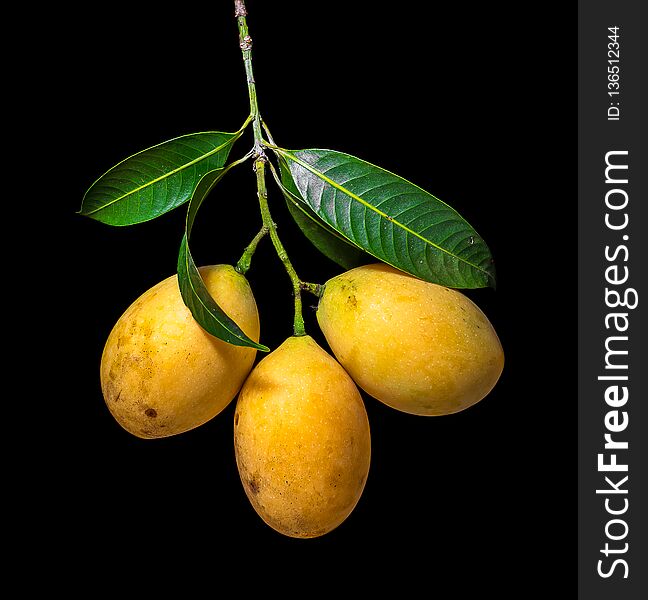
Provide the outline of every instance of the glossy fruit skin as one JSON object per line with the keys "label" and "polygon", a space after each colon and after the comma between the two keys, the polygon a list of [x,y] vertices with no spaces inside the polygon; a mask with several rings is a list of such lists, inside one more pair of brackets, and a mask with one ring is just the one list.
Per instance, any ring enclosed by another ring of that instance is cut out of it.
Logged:
{"label": "glossy fruit skin", "polygon": [[236,461],[245,492],[257,513],[272,528],[288,537],[311,538],[326,534],[342,523],[355,507],[363,491],[369,470],[371,450],[369,422],[359,390],[342,367],[309,336],[290,337],[255,367],[242,388],[236,407],[234,431]]}
{"label": "glossy fruit skin", "polygon": [[317,310],[318,322],[334,354],[357,384],[373,397],[398,410],[415,415],[436,416],[459,412],[477,403],[489,393],[497,382],[503,370],[504,354],[499,338],[487,317],[472,301],[459,291],[423,281],[385,264],[372,264],[347,271],[327,282]]}
{"label": "glossy fruit skin", "polygon": [[[203,424],[221,412],[236,396],[253,365],[256,353],[255,349],[231,345],[212,336],[200,327],[184,304],[175,275],[162,281],[144,293],[128,308],[116,323],[105,344],[101,362],[101,387],[108,409],[123,428],[139,438],[159,438],[180,434]],[[252,291],[246,279],[229,265],[211,265],[199,269],[207,288],[216,301],[252,340],[258,341],[260,330],[258,311]]]}

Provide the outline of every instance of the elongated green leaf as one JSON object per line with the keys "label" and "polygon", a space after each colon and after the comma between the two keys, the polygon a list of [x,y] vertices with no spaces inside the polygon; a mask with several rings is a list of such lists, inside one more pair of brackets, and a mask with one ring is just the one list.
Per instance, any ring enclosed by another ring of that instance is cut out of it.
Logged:
{"label": "elongated green leaf", "polygon": [[227,171],[229,167],[208,173],[199,181],[188,207],[187,213],[186,230],[181,243],[178,258],[178,283],[183,300],[197,322],[210,334],[231,344],[235,345],[255,348],[264,351],[270,351],[267,347],[253,341],[242,330],[220,307],[210,294],[204,282],[189,250],[188,241],[196,214],[206,196]]}
{"label": "elongated green leaf", "polygon": [[241,131],[234,133],[208,132],[189,134],[165,142],[137,153],[113,167],[92,184],[84,196],[80,214],[111,225],[130,225],[151,220],[173,209],[189,200],[201,179],[206,173],[223,167],[234,141],[241,135]]}
{"label": "elongated green leaf", "polygon": [[424,280],[455,288],[476,288],[494,285],[495,276],[491,254],[485,242],[469,224],[452,208],[431,194],[397,175],[345,153],[322,149],[313,149],[292,151],[274,149],[287,163],[299,194],[319,217],[349,240],[382,261]]}
{"label": "elongated green leaf", "polygon": [[370,258],[367,254],[338,233],[331,227],[321,220],[305,201],[301,198],[285,161],[279,160],[281,179],[277,182],[285,198],[289,212],[300,229],[316,248],[323,254],[346,270],[368,263]]}

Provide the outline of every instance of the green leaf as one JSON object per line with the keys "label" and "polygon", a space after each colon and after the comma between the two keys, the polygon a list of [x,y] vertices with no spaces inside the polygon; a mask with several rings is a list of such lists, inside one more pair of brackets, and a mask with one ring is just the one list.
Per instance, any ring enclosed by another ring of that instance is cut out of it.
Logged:
{"label": "green leaf", "polygon": [[242,133],[243,129],[235,133],[207,132],[184,135],[139,152],[116,165],[94,182],[83,197],[80,214],[108,224],[122,226],[145,222],[161,215],[188,201],[202,177],[209,172],[223,167],[233,144]]}
{"label": "green leaf", "polygon": [[380,260],[424,280],[455,288],[476,288],[494,286],[495,276],[491,254],[485,242],[469,224],[452,208],[431,194],[397,175],[345,153],[322,149],[314,149],[291,151],[275,148],[276,152],[286,161],[297,189],[304,200],[319,217],[343,236]]}
{"label": "green leaf", "polygon": [[285,198],[290,213],[299,228],[314,246],[323,254],[346,270],[368,263],[368,255],[337,232],[318,217],[299,194],[286,163],[280,157],[279,161],[281,180],[275,178]]}
{"label": "green leaf", "polygon": [[221,308],[210,294],[204,282],[189,250],[188,241],[196,214],[206,196],[227,171],[228,167],[207,173],[199,182],[189,204],[187,212],[186,230],[181,243],[178,258],[178,283],[183,300],[200,326],[212,335],[233,345],[250,347],[267,352],[269,348],[253,341],[242,330]]}

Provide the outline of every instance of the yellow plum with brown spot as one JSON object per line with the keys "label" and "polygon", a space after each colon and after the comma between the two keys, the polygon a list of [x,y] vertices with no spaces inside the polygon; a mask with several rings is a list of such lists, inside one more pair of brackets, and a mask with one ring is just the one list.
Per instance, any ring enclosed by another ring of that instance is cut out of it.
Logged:
{"label": "yellow plum with brown spot", "polygon": [[[160,438],[182,433],[203,424],[221,412],[235,397],[253,366],[256,349],[235,346],[218,339],[204,331],[193,318],[183,302],[175,275],[155,285],[136,300],[117,321],[106,342],[101,361],[101,385],[105,401],[112,415],[124,429],[141,438]],[[209,292],[219,305],[251,339],[258,342],[260,330],[257,306],[248,281],[230,265],[211,265],[199,269]]]}
{"label": "yellow plum with brown spot", "polygon": [[373,397],[398,410],[417,415],[445,415],[463,410],[482,400],[496,384],[503,370],[504,354],[500,341],[491,323],[477,305],[459,291],[423,281],[385,264],[373,264],[352,269],[328,281],[317,311],[318,322],[334,354],[357,384]]}
{"label": "yellow plum with brown spot", "polygon": [[270,526],[284,535],[299,538],[312,538],[328,533],[342,523],[353,510],[362,494],[370,466],[370,432],[368,418],[359,390],[343,368],[308,335],[289,338],[255,367],[242,388],[236,407],[234,429],[235,452],[238,469],[246,494],[257,513]]}

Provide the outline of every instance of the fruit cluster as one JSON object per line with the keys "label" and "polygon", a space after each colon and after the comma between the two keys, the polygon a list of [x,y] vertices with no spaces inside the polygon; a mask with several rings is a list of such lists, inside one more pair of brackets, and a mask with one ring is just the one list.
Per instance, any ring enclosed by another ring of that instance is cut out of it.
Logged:
{"label": "fruit cluster", "polygon": [[[157,438],[180,434],[203,424],[221,412],[239,394],[234,417],[234,443],[237,466],[247,496],[259,516],[274,529],[287,536],[309,538],[323,535],[341,524],[358,503],[368,475],[371,450],[369,421],[358,385],[371,396],[400,411],[418,415],[445,415],[463,410],[487,396],[501,375],[504,359],[501,344],[489,320],[474,303],[458,291],[417,279],[381,263],[355,268],[327,281],[317,309],[317,320],[335,359],[307,335],[289,338],[255,366],[256,350],[226,343],[206,333],[194,320],[179,293],[176,275],[161,282],[139,297],[118,320],[106,343],[101,362],[101,389],[110,412],[124,429],[141,438]],[[214,299],[251,339],[259,341],[260,327],[257,307],[247,279],[228,264],[200,268],[201,275]]]}

